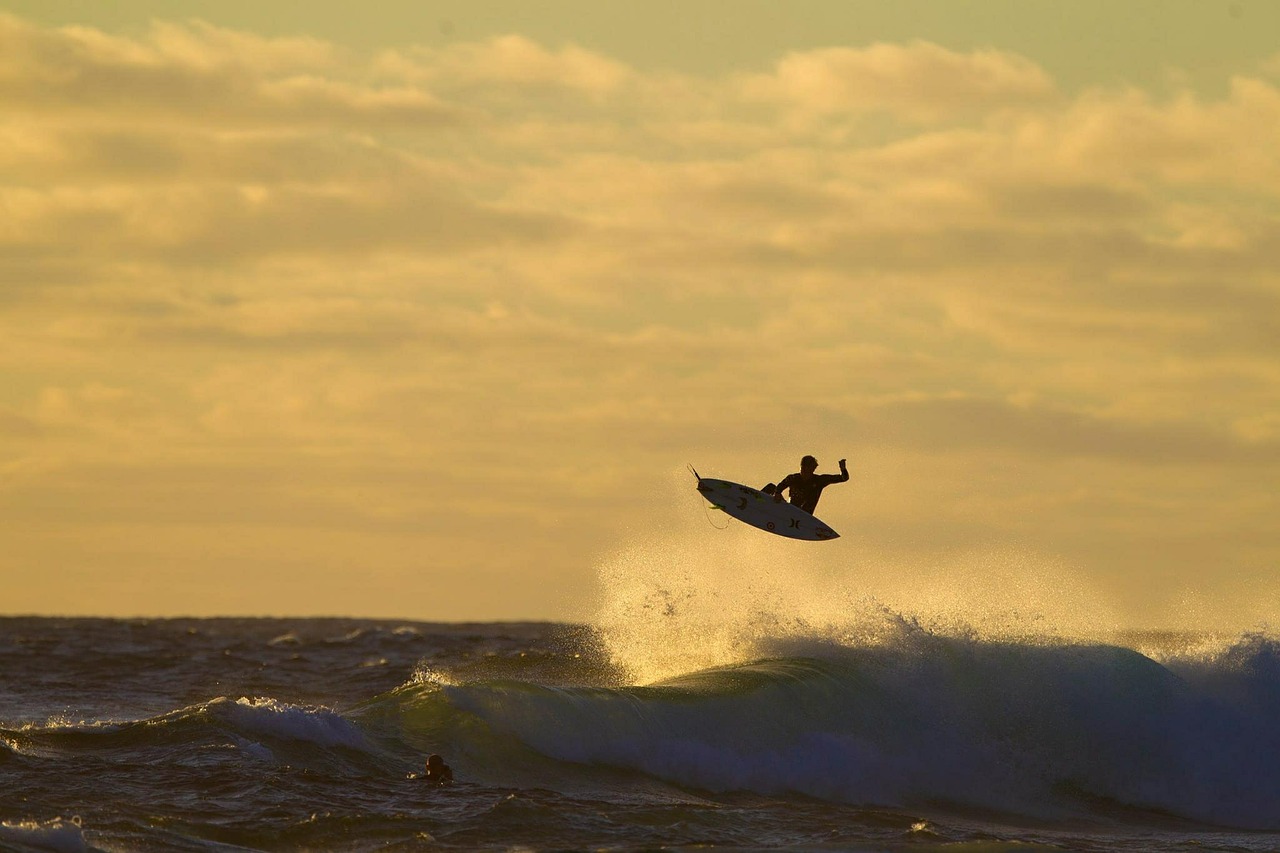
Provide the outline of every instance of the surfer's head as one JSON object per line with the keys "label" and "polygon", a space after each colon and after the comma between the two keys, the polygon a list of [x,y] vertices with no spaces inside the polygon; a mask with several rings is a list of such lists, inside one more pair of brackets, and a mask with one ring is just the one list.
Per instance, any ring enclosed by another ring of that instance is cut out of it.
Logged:
{"label": "surfer's head", "polygon": [[811,473],[817,469],[818,465],[818,461],[813,455],[805,455],[802,459],[800,464],[802,473]]}

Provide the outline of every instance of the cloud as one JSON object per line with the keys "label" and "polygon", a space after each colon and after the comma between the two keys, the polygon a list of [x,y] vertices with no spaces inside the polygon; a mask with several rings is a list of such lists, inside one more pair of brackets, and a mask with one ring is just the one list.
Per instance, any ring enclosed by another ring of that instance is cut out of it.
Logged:
{"label": "cloud", "polygon": [[283,185],[265,187],[217,185],[203,187],[171,186],[0,190],[0,200],[11,213],[7,227],[0,231],[0,244],[55,259],[71,248],[96,255],[104,260],[145,257],[177,263],[227,263],[266,255],[305,252],[336,253],[369,252],[399,248],[419,253],[456,253],[501,243],[552,240],[564,235],[570,227],[565,220],[546,214],[478,204],[461,197],[454,187],[415,175],[397,184],[381,182],[338,187]]}
{"label": "cloud", "polygon": [[339,68],[333,47],[312,39],[266,39],[197,22],[189,25],[155,24],[147,35],[133,40],[82,27],[47,30],[8,15],[0,16],[0,106],[26,113],[47,114],[73,111],[103,118],[195,123],[224,126],[229,122],[255,126],[307,123],[440,127],[456,123],[461,115],[421,89],[408,86],[376,87],[349,82],[333,76]]}
{"label": "cloud", "polygon": [[0,165],[11,177],[9,186],[40,187],[71,183],[79,185],[108,183],[142,188],[176,182],[230,185],[331,184],[337,181],[395,182],[419,179],[432,172],[429,164],[359,135],[328,132],[311,132],[304,128],[279,128],[261,131],[213,131],[185,128],[121,125],[40,123],[27,121],[0,125],[0,136],[10,143],[0,149]]}
{"label": "cloud", "polygon": [[1245,441],[1235,434],[1181,421],[1136,423],[1053,407],[1014,404],[997,400],[963,397],[948,397],[897,401],[870,407],[853,429],[872,440],[906,445],[918,450],[952,453],[962,449],[1001,453],[1014,451],[1044,458],[1099,457],[1123,464],[1178,467],[1207,465],[1280,467],[1280,441]]}
{"label": "cloud", "polygon": [[21,414],[4,409],[0,409],[0,435],[9,438],[29,438],[38,436],[42,434],[42,428],[36,421]]}
{"label": "cloud", "polygon": [[561,90],[596,96],[604,96],[616,91],[633,79],[634,73],[624,64],[571,44],[552,50],[518,34],[509,34],[478,42],[463,42],[441,49],[416,48],[408,53],[386,52],[379,57],[378,66],[384,73],[413,80],[422,80],[444,89],[488,89],[495,95],[501,88]]}
{"label": "cloud", "polygon": [[926,121],[1004,106],[1014,106],[1043,101],[1056,94],[1051,79],[1036,63],[1015,54],[990,49],[963,53],[918,40],[907,45],[880,43],[863,48],[835,47],[788,54],[780,60],[771,74],[746,76],[742,82],[744,96],[774,102],[811,115],[856,114],[883,110],[913,121]]}
{"label": "cloud", "polygon": [[1163,101],[1139,89],[1087,91],[1063,109],[1030,114],[1014,119],[1020,150],[1012,164],[1015,174],[1022,175],[1021,160],[1032,166],[1090,176],[1110,183],[1139,180],[1179,187],[1226,185],[1251,190],[1262,186],[1273,192],[1280,186],[1280,167],[1267,155],[1261,141],[1280,132],[1280,92],[1272,83],[1237,75],[1230,80],[1226,98],[1209,101],[1184,90]]}
{"label": "cloud", "polygon": [[1037,219],[1066,219],[1087,222],[1114,220],[1138,220],[1153,209],[1153,202],[1140,191],[1093,182],[1068,183],[1038,182],[1010,182],[992,187],[992,199],[1000,215],[1018,220]]}
{"label": "cloud", "polygon": [[[577,46],[541,44],[524,36],[362,55],[313,38],[273,39],[198,23],[157,24],[136,37],[1,18],[0,33],[0,371],[0,450],[15,479],[0,490],[27,518],[85,538],[94,518],[143,527],[159,516],[216,543],[218,521],[275,530],[349,525],[372,561],[390,557],[380,535],[406,536],[414,548],[466,549],[484,570],[500,574],[510,551],[537,553],[585,578],[604,533],[671,500],[666,472],[693,457],[745,477],[792,465],[799,452],[847,453],[866,477],[832,508],[924,550],[1005,537],[1057,554],[1081,539],[1116,546],[1202,523],[1212,492],[1217,523],[1274,510],[1280,297],[1274,84],[1240,75],[1218,97],[1106,87],[1066,96],[1031,59],[997,51],[957,52],[926,43],[839,47],[787,55],[768,71],[701,76],[640,70]],[[444,503],[458,504],[476,538],[493,517],[503,522],[502,548],[412,532]],[[1201,549],[1233,567],[1272,558],[1280,544],[1264,531],[1245,546],[1205,534]],[[243,505],[241,476],[270,493]],[[239,579],[250,585],[264,564],[249,560]],[[1087,497],[1075,492],[1084,468],[1093,476]]]}
{"label": "cloud", "polygon": [[90,27],[75,26],[47,29],[8,14],[0,16],[0,42],[4,48],[6,74],[20,73],[25,69],[35,69],[47,78],[72,78],[80,75],[86,67],[104,70],[125,68],[148,69],[189,69],[207,71],[232,68],[266,72],[291,71],[331,67],[337,58],[334,46],[310,37],[273,38],[217,27],[198,20],[187,24],[154,21],[145,35],[138,38],[115,36]]}

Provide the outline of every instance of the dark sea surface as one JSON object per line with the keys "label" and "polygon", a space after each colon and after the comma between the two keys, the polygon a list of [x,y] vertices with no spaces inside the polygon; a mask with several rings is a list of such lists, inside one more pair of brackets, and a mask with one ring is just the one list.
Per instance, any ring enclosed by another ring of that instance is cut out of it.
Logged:
{"label": "dark sea surface", "polygon": [[[1167,654],[1150,653],[1160,638],[1100,643],[984,640],[911,631],[872,644],[792,643],[760,659],[690,672],[640,687],[611,660],[590,628],[555,624],[438,624],[346,619],[212,619],[128,620],[0,618],[0,848],[8,850],[287,850],[771,848],[876,851],[1280,851],[1280,645],[1264,635],[1244,635],[1192,653],[1186,638],[1166,638]],[[432,751],[445,756],[458,780],[447,788],[416,778]]]}

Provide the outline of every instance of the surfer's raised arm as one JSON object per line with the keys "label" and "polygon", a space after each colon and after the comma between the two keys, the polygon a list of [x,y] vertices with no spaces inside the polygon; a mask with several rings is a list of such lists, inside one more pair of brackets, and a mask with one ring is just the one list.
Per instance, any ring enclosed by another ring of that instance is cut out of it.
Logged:
{"label": "surfer's raised arm", "polygon": [[779,482],[774,493],[775,501],[781,501],[782,489],[788,489],[790,502],[811,514],[814,512],[822,491],[827,485],[850,480],[845,459],[839,460],[840,474],[817,475],[818,460],[813,455],[807,455],[802,458],[800,472],[791,474]]}
{"label": "surfer's raised arm", "polygon": [[845,459],[841,459],[839,462],[840,473],[827,475],[815,475],[817,479],[821,482],[823,486],[832,484],[845,482],[849,480],[850,476],[847,468]]}

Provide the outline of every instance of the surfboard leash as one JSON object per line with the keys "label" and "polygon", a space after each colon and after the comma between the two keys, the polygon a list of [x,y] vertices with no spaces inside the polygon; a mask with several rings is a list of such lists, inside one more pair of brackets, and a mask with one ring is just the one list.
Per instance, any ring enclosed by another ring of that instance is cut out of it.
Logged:
{"label": "surfboard leash", "polygon": [[[704,502],[704,514],[710,526],[717,530],[725,530],[730,525],[727,523],[723,526],[719,526],[715,525],[709,513],[710,508]],[[720,507],[714,507],[718,509]]]}

